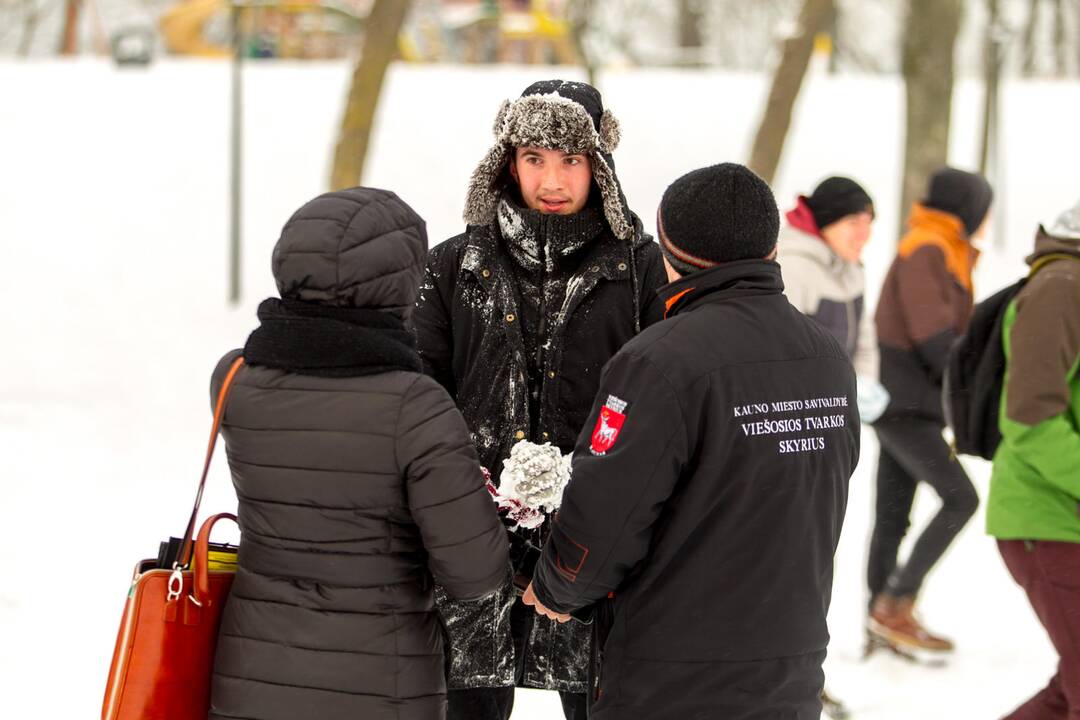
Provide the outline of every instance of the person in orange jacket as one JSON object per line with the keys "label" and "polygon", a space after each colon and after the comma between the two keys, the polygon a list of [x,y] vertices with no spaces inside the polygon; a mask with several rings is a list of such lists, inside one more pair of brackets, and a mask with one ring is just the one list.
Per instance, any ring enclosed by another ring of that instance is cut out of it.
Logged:
{"label": "person in orange jacket", "polygon": [[[954,649],[951,641],[927,631],[913,613],[916,597],[927,575],[977,508],[979,496],[943,437],[942,377],[953,341],[966,331],[973,308],[972,272],[978,255],[974,243],[984,235],[993,194],[990,184],[980,175],[945,167],[932,174],[926,198],[912,207],[908,229],[886,278],[875,316],[880,352],[881,380],[892,400],[875,426],[881,447],[877,478],[876,517],[869,554],[868,576],[871,604],[867,628],[871,640],[905,650],[944,652]],[[916,541],[906,562],[898,563],[898,548],[908,529],[917,482],[927,482],[941,498],[941,508]]]}

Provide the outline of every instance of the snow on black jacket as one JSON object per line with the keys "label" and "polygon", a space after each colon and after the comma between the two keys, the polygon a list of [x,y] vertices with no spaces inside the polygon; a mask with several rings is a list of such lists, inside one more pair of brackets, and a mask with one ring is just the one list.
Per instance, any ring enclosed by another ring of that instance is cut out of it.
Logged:
{"label": "snow on black jacket", "polygon": [[[238,570],[223,617],[213,674],[211,719],[294,720],[301,718],[364,718],[368,720],[436,720],[445,716],[446,662],[444,635],[434,607],[433,578],[456,597],[475,600],[498,589],[506,573],[505,533],[490,501],[465,424],[445,390],[427,375],[402,370],[338,377],[317,376],[248,363],[237,372],[221,426],[239,503],[241,534]],[[286,226],[275,252],[275,275],[284,298],[307,303],[389,310],[406,316],[414,301],[425,255],[426,239],[422,222],[390,192],[358,188],[321,197],[298,212]],[[214,398],[237,351],[225,356],[212,377]]]}
{"label": "snow on black jacket", "polygon": [[[552,284],[523,276],[524,268],[512,253],[499,222],[475,226],[432,249],[414,318],[419,349],[426,370],[447,389],[464,415],[481,460],[496,481],[503,461],[516,441],[551,442],[565,452],[571,451],[589,412],[604,364],[636,333],[633,308],[638,307],[641,328],[662,319],[663,304],[655,292],[665,281],[660,250],[636,218],[633,243],[615,238],[605,222],[601,232],[580,248],[550,276],[562,289],[548,306],[558,308],[544,333],[543,354],[538,366],[524,335],[535,331],[524,326],[537,313],[536,302],[520,296],[524,288],[539,286],[548,294]],[[496,687],[514,684],[515,670],[508,615],[514,591],[507,585],[501,595],[476,603],[439,602],[452,639],[450,687]],[[530,639],[524,655],[523,685],[575,692],[585,691],[588,631],[539,619],[527,632]],[[541,216],[534,211],[521,214],[521,219],[542,237],[560,233],[580,234],[588,218]],[[540,545],[548,523],[535,532],[519,531]],[[543,243],[564,248],[566,237],[548,237]],[[638,297],[635,301],[630,259],[634,257]],[[530,398],[530,388],[537,390],[537,398]]]}
{"label": "snow on black jacket", "polygon": [[[804,717],[790,710],[817,706],[827,634],[826,616],[831,597],[832,565],[846,506],[848,482],[860,454],[855,376],[846,354],[829,332],[797,311],[785,298],[779,265],[770,261],[738,261],[689,276],[663,290],[671,305],[668,319],[643,332],[607,363],[590,419],[575,448],[573,474],[534,580],[537,598],[551,609],[571,613],[614,596],[610,632],[604,644],[598,695],[589,718],[685,718]],[[747,685],[742,678],[757,673],[757,681]]]}

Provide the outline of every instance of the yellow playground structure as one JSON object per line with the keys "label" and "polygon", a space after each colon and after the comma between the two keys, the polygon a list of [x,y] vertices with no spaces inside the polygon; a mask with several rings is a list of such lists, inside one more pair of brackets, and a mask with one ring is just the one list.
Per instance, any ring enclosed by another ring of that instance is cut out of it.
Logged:
{"label": "yellow playground structure", "polygon": [[[373,0],[180,0],[161,15],[159,23],[165,46],[171,54],[221,58],[231,54],[231,11],[237,10],[243,54],[248,57],[323,59],[344,57],[356,48]],[[574,64],[577,58],[567,18],[567,0],[415,0],[409,22],[398,39],[401,59],[416,62],[502,62]]]}
{"label": "yellow playground structure", "polygon": [[241,36],[245,45],[243,54],[254,57],[306,58],[331,58],[344,56],[355,43],[354,39],[362,29],[365,15],[361,11],[365,3],[352,3],[333,0],[182,0],[162,14],[159,23],[166,48],[173,54],[215,57],[231,54],[231,12],[235,8],[239,14]]}

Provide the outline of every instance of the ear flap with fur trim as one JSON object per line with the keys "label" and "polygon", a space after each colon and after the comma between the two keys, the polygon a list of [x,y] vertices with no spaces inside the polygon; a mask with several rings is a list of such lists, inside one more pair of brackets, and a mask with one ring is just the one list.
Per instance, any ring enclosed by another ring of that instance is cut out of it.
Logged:
{"label": "ear flap with fur trim", "polygon": [[629,240],[633,235],[634,230],[627,216],[627,212],[622,203],[620,189],[614,173],[601,154],[594,153],[592,157],[593,166],[592,173],[602,196],[604,215],[614,235],[620,240]]}
{"label": "ear flap with fur trim", "polygon": [[504,99],[500,105],[493,126],[493,133],[496,139],[501,139],[507,131],[506,124],[506,120],[512,103],[509,100]]}
{"label": "ear flap with fur trim", "polygon": [[617,148],[621,138],[621,130],[619,122],[610,110],[605,109],[601,115],[599,135],[599,151],[610,154]]}
{"label": "ear flap with fur trim", "polygon": [[463,218],[467,225],[482,225],[489,224],[495,220],[499,196],[498,190],[494,186],[509,158],[509,151],[506,145],[498,141],[488,152],[472,174],[467,192]]}

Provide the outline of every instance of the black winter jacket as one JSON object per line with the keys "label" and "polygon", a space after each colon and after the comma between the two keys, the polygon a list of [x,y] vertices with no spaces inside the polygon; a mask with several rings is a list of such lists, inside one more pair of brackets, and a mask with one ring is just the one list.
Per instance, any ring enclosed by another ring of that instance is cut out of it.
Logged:
{"label": "black winter jacket", "polygon": [[[306,317],[289,315],[290,326],[268,346],[280,355],[332,364],[302,372],[257,364],[255,333],[249,341],[224,414],[222,429],[239,505],[239,567],[223,617],[213,674],[211,718],[257,720],[333,719],[436,720],[445,717],[446,661],[443,630],[434,608],[433,579],[457,598],[478,599],[498,589],[506,574],[506,538],[484,484],[466,426],[445,390],[427,375],[405,370],[380,371],[394,353],[378,353],[380,334],[369,335],[361,348],[343,341],[354,328],[334,320],[325,336],[315,332],[303,347],[290,346]],[[285,227],[273,261],[282,296],[319,314],[323,303],[339,318],[357,306],[407,315],[421,275],[426,243],[422,221],[390,193],[359,188],[323,197],[300,210]],[[236,352],[223,358],[213,376],[211,397],[215,397]],[[324,356],[310,341],[326,342]]]}
{"label": "black winter jacket", "polygon": [[832,565],[845,511],[849,478],[859,458],[859,431],[855,376],[846,354],[829,332],[797,311],[784,297],[779,265],[769,261],[739,261],[689,276],[662,291],[672,302],[669,319],[642,332],[608,363],[588,422],[575,448],[573,474],[534,580],[537,599],[553,610],[572,613],[614,595],[610,633],[602,647],[601,678],[590,718],[714,718],[817,717],[832,583]]}
{"label": "black winter jacket", "polygon": [[[629,246],[606,230],[577,255],[564,283],[568,291],[555,320],[547,330],[548,345],[545,349],[538,403],[528,397],[531,356],[523,336],[522,275],[496,225],[475,226],[432,249],[414,318],[420,354],[426,371],[447,388],[460,407],[476,443],[478,456],[495,478],[515,441],[551,442],[567,452],[572,449],[586,417],[604,363],[635,334]],[[663,304],[655,292],[667,282],[658,245],[641,229],[638,221],[634,252],[638,285],[639,326],[645,327],[663,318]],[[537,426],[530,432],[530,405],[536,405]]]}
{"label": "black winter jacket", "polygon": [[[588,212],[580,218],[551,216],[527,211],[519,218],[548,245],[564,248],[569,235],[589,234],[590,240],[553,264],[551,275],[533,276],[513,253],[498,223],[476,226],[432,249],[414,318],[419,348],[426,370],[448,390],[465,417],[480,458],[497,482],[503,461],[516,441],[550,442],[569,453],[585,421],[605,362],[641,328],[660,320],[664,306],[655,291],[666,282],[659,246],[643,231],[636,217],[633,245],[614,237],[605,223],[594,237]],[[530,638],[515,670],[508,609],[515,599],[511,588],[504,587],[502,594],[478,603],[455,603],[440,597],[440,607],[452,638],[450,688],[495,687],[513,684],[517,673],[525,686],[580,692],[585,691],[588,630],[539,619],[524,630]],[[562,289],[550,304],[521,296],[530,286],[547,295],[555,284]],[[542,315],[550,319],[543,329],[539,360],[533,341]],[[547,529],[548,522],[537,531],[517,531],[539,545]]]}

